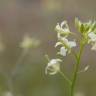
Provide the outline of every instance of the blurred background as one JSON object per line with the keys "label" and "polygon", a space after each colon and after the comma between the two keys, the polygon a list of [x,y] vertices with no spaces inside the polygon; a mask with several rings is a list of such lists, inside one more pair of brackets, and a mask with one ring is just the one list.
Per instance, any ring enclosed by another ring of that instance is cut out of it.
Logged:
{"label": "blurred background", "polygon": [[[76,32],[74,26],[74,20],[77,16],[80,20],[84,21],[88,21],[89,19],[94,20],[96,19],[96,0],[0,0],[0,96],[68,96],[69,93],[68,88],[69,87],[61,76],[58,74],[54,76],[45,75],[45,68],[47,64],[47,62],[44,56],[46,54],[47,54],[52,58],[56,58],[56,50],[54,47],[54,45],[56,41],[56,32],[54,31],[55,25],[56,27],[57,22],[60,22],[64,20],[68,20],[70,27],[71,30]],[[78,94],[78,96],[96,96],[96,52],[90,51],[90,46],[85,47],[85,54],[83,54],[81,68],[79,69],[83,69],[86,65],[90,65],[90,67],[88,71],[84,73],[79,74],[76,86],[76,94]],[[34,48],[30,48],[25,56],[23,53],[23,49],[19,47],[20,42],[22,42],[22,40],[26,34],[39,40],[40,40],[40,44],[38,47]],[[69,77],[72,72],[74,61],[71,55],[68,56],[64,58],[65,63],[61,65],[62,69]],[[19,61],[20,64],[17,64],[19,59],[20,58],[21,58],[23,62]],[[23,55],[23,60],[22,57],[22,53]]]}

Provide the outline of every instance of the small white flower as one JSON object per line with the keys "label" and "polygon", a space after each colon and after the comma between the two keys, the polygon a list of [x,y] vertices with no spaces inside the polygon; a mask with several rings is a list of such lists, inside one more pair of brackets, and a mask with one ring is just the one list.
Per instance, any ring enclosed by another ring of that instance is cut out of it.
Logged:
{"label": "small white flower", "polygon": [[89,38],[91,42],[92,42],[96,41],[96,34],[94,32],[90,32],[88,35]]}
{"label": "small white flower", "polygon": [[66,21],[63,21],[61,24],[57,23],[56,28],[55,28],[57,32],[61,34],[65,34],[65,35],[70,33],[70,31],[68,25]]}
{"label": "small white flower", "polygon": [[63,56],[66,56],[67,49],[65,47],[61,47],[60,50],[59,54]]}
{"label": "small white flower", "polygon": [[60,59],[54,59],[50,60],[45,70],[45,73],[48,74],[53,75],[59,72],[60,70],[60,62],[62,62],[62,60]]}
{"label": "small white flower", "polygon": [[67,39],[63,37],[64,38],[61,38],[62,43],[64,43],[65,47],[67,47],[71,49],[71,48],[76,47],[76,42],[74,41],[68,41],[68,39]]}
{"label": "small white flower", "polygon": [[60,48],[60,52],[57,53],[61,55],[63,56],[66,56],[67,51],[69,54],[71,52],[71,48],[76,47],[76,42],[74,41],[68,41],[68,39],[64,37],[61,37],[59,42],[56,43],[55,46],[56,47],[60,45],[63,47]]}
{"label": "small white flower", "polygon": [[67,52],[70,53],[71,49],[72,48],[76,46],[76,42],[72,41],[69,41],[69,43],[68,41],[66,45],[70,48],[61,47],[60,50],[59,54],[63,56],[66,56]]}

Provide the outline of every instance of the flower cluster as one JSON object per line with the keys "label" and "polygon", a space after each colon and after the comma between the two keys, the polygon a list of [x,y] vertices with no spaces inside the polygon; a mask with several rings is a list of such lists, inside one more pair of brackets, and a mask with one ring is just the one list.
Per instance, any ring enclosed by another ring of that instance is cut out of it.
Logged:
{"label": "flower cluster", "polygon": [[[56,44],[55,43],[55,47],[60,46],[60,51],[57,53],[60,54],[62,56],[66,56],[68,52],[69,54],[71,52],[71,48],[76,47],[76,43],[75,40],[71,41],[70,41],[67,39],[68,37],[71,33],[68,25],[66,21],[63,21],[60,25],[58,22],[55,29],[57,32],[57,38],[58,40]],[[60,70],[60,62],[63,60],[59,59],[53,59],[51,60],[50,60],[45,70],[47,75],[48,72],[50,75],[53,75],[59,72]]]}
{"label": "flower cluster", "polygon": [[65,35],[66,36],[70,34],[70,30],[68,25],[67,22],[68,21],[63,21],[61,24],[57,23],[55,30],[56,30],[58,34],[58,39],[60,35]]}
{"label": "flower cluster", "polygon": [[94,21],[95,22],[90,21],[86,23],[82,23],[81,21],[76,18],[75,20],[75,24],[79,32],[81,32],[83,40],[88,41],[86,43],[90,44],[91,42],[92,48],[90,49],[95,50],[96,50],[96,22]]}
{"label": "flower cluster", "polygon": [[[62,21],[60,25],[58,22],[55,28],[55,29],[57,33],[57,41],[55,45],[55,48],[59,46],[60,50],[59,48],[59,52],[56,53],[60,55],[62,56],[65,56],[70,53],[72,52],[72,48],[76,47],[76,45],[77,45],[75,40],[68,40],[69,35],[75,34],[71,32],[67,23],[67,21],[63,21],[63,23]],[[75,25],[77,29],[81,34],[81,39],[79,40],[80,46],[81,47],[82,45],[91,44],[92,46],[92,48],[91,49],[96,51],[96,22],[94,22],[90,21],[86,23],[82,23],[81,21],[76,18],[75,21]],[[59,72],[60,70],[60,63],[62,60],[58,58],[56,59],[49,60],[49,62],[46,68],[46,74],[49,73],[51,75],[53,75]],[[76,53],[75,55],[77,56]]]}
{"label": "flower cluster", "polygon": [[74,39],[74,41],[70,41],[66,38],[70,35],[68,34],[72,34],[71,33],[69,29],[69,27],[66,21],[63,21],[60,26],[58,23],[55,29],[57,30],[57,35],[58,41],[55,45],[55,47],[59,46],[60,45],[61,46],[60,50],[61,51],[57,53],[61,55],[63,56],[66,56],[66,54],[71,52],[71,48],[76,47],[76,43]]}
{"label": "flower cluster", "polygon": [[[80,37],[79,35],[77,39],[77,36],[75,33],[71,32],[67,23],[67,21],[60,22],[62,23],[60,25],[58,22],[55,28],[55,29],[57,33],[57,41],[55,45],[55,47],[56,49],[59,45],[59,52],[57,52],[57,55],[62,56],[64,57],[70,53],[72,53],[74,55],[76,62],[75,66],[73,67],[74,69],[72,77],[72,79],[68,78],[65,73],[60,70],[61,68],[60,69],[60,64],[62,61],[63,60],[59,58],[53,59],[50,60],[47,54],[46,57],[48,61],[48,62],[47,66],[45,70],[46,74],[54,75],[58,73],[60,73],[64,78],[70,86],[71,89],[70,96],[81,95],[83,96],[83,94],[79,93],[78,93],[74,95],[74,93],[77,77],[78,73],[85,72],[89,69],[89,65],[86,66],[83,70],[79,70],[82,54],[82,53],[84,49],[85,45],[89,44],[93,47],[91,49],[96,51],[96,22],[94,21],[95,22],[90,21],[86,23],[81,22],[81,21],[76,18],[75,21],[75,25],[77,29],[77,31],[81,32],[80,33]],[[76,36],[76,39],[76,40],[69,40],[69,36],[72,36],[70,35]],[[77,42],[75,41],[77,40],[78,42],[78,51],[72,50],[73,48],[77,46]]]}

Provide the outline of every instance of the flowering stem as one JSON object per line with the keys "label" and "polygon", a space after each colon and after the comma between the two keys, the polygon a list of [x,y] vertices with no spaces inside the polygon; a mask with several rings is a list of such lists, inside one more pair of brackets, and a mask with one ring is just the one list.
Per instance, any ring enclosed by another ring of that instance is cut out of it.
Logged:
{"label": "flowering stem", "polygon": [[71,96],[74,96],[74,91],[77,78],[79,68],[81,57],[83,50],[85,44],[83,43],[81,43],[80,46],[80,50],[78,54],[77,55],[76,61],[77,63],[75,65],[75,69],[74,70],[72,83],[71,88]]}
{"label": "flowering stem", "polygon": [[72,83],[72,81],[68,78],[67,77],[62,71],[59,71],[59,73],[63,76],[61,77],[65,77],[64,78],[69,84],[70,86]]}

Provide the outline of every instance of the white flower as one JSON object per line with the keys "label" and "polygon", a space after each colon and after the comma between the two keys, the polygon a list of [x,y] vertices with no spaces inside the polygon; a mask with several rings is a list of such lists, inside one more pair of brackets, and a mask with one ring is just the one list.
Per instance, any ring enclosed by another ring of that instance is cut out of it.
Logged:
{"label": "white flower", "polygon": [[61,47],[60,50],[59,54],[63,56],[66,56],[67,49],[65,47]]}
{"label": "white flower", "polygon": [[66,56],[67,51],[69,54],[71,50],[71,48],[76,47],[76,42],[74,41],[68,41],[68,39],[64,37],[61,37],[59,42],[56,43],[55,46],[56,47],[60,45],[61,45],[60,52],[57,53],[63,56]]}
{"label": "white flower", "polygon": [[92,42],[96,41],[96,34],[94,32],[90,32],[88,35],[88,36],[91,42],[92,40]]}
{"label": "white flower", "polygon": [[[66,52],[70,53],[71,52],[71,48],[76,47],[76,42],[74,41],[68,41],[68,39],[64,38],[62,38],[62,39],[65,49],[61,47],[61,48],[60,52],[63,57],[65,53]],[[66,55],[65,54],[65,56],[66,56]]]}
{"label": "white flower", "polygon": [[69,41],[69,43],[68,43],[70,47],[71,48],[76,47],[76,42],[74,41]]}
{"label": "white flower", "polygon": [[68,41],[68,39],[63,37],[62,39],[61,37],[61,41],[65,46],[66,47],[70,49],[74,47],[76,47],[76,42],[74,41]]}
{"label": "white flower", "polygon": [[45,73],[48,74],[53,75],[59,72],[60,70],[60,62],[62,62],[62,60],[60,59],[54,59],[50,60],[45,70]]}
{"label": "white flower", "polygon": [[61,24],[57,23],[56,28],[55,28],[58,33],[67,35],[68,33],[69,35],[70,31],[68,25],[66,21],[63,21]]}

